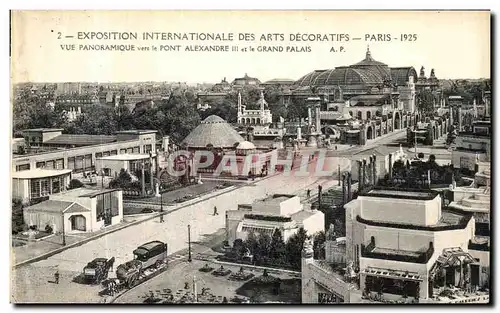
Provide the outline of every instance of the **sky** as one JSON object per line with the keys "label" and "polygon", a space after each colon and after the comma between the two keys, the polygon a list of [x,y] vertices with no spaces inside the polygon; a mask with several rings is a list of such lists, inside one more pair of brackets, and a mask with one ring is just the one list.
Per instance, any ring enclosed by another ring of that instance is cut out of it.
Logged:
{"label": "sky", "polygon": [[[12,19],[11,82],[59,82],[76,81],[99,82],[173,81],[193,83],[217,83],[225,77],[229,82],[246,74],[264,81],[276,78],[297,79],[314,70],[327,69],[354,64],[364,59],[368,44],[373,58],[392,67],[414,66],[418,72],[423,65],[428,76],[433,67],[438,78],[490,78],[490,12],[484,11],[328,11],[14,11]],[[234,41],[195,41],[141,40],[142,32],[187,33],[208,33],[233,34]],[[78,39],[79,32],[133,32],[138,34],[139,40],[98,40]],[[238,46],[238,52],[185,52],[186,46],[206,45]],[[344,41],[290,41],[290,37],[309,35],[343,34]],[[136,51],[84,51],[80,49],[94,45],[133,45]],[[283,52],[243,52],[244,48],[257,50],[263,47],[282,47]],[[277,39],[282,33],[284,41],[260,41],[261,34]],[[180,45],[180,51],[161,51],[161,46]],[[239,34],[254,34],[255,40],[239,40]],[[148,47],[150,51],[138,51],[139,47]],[[152,51],[154,45],[158,50]]]}

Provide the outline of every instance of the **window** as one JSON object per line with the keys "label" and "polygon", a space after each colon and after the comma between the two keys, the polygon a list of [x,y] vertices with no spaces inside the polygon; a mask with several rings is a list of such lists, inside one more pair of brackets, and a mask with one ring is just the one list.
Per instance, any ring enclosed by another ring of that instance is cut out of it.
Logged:
{"label": "window", "polygon": [[136,154],[140,153],[140,147],[134,147],[133,149],[133,153],[138,153]]}
{"label": "window", "polygon": [[64,169],[64,159],[57,159],[55,162],[55,169]]}
{"label": "window", "polygon": [[106,157],[110,156],[110,152],[108,151],[104,152],[103,151],[103,156]]}
{"label": "window", "polygon": [[113,217],[119,215],[119,201],[118,192],[112,192],[111,195],[111,214]]}
{"label": "window", "polygon": [[37,162],[36,164],[36,168],[41,168],[45,167],[45,162]]}
{"label": "window", "polygon": [[117,155],[117,153],[118,155],[117,150],[112,150],[110,153],[110,155]]}
{"label": "window", "polygon": [[113,217],[119,215],[119,205],[118,192],[109,192],[97,196],[96,209],[97,221],[100,221],[104,219],[105,214],[109,214]]}
{"label": "window", "polygon": [[129,148],[125,151],[130,154],[133,153],[133,148]]}
{"label": "window", "polygon": [[100,195],[96,197],[96,221],[100,221],[104,219],[104,201],[102,195]]}
{"label": "window", "polygon": [[84,169],[84,156],[78,156],[76,157],[75,170],[80,171]]}
{"label": "window", "polygon": [[55,167],[55,161],[53,160],[51,161],[47,161],[45,165],[46,168],[49,169],[54,169]]}
{"label": "window", "polygon": [[92,154],[86,154],[84,160],[84,169],[88,171],[90,171],[94,169],[93,163],[92,160]]}
{"label": "window", "polygon": [[69,157],[68,160],[68,169],[75,169],[75,157]]}
{"label": "window", "polygon": [[17,165],[16,167],[16,171],[19,171],[30,170],[30,164],[24,164],[22,165]]}
{"label": "window", "polygon": [[368,120],[371,119],[371,112],[369,111],[367,111],[366,114]]}
{"label": "window", "polygon": [[96,159],[97,159],[102,157],[102,153],[101,152],[97,152],[96,155]]}
{"label": "window", "polygon": [[40,181],[36,180],[32,180],[31,183],[31,198],[39,198],[40,196]]}
{"label": "window", "polygon": [[120,154],[124,154],[128,151],[126,149],[120,149]]}
{"label": "window", "polygon": [[152,151],[152,145],[150,144],[146,145],[145,146],[145,153],[150,153],[148,152]]}

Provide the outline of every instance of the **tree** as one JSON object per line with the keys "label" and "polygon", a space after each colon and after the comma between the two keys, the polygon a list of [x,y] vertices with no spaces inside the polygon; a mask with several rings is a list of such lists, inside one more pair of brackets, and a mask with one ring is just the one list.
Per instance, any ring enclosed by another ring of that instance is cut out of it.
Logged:
{"label": "tree", "polygon": [[106,135],[114,135],[117,130],[117,121],[116,119],[115,108],[103,105],[94,105],[93,108],[81,115],[74,121],[72,129],[70,129],[70,132],[76,134]]}
{"label": "tree", "polygon": [[117,177],[111,181],[110,180],[109,187],[112,188],[128,188],[132,182],[132,178],[130,174],[125,169],[121,169]]}
{"label": "tree", "polygon": [[258,239],[258,251],[257,255],[262,259],[265,259],[269,257],[269,252],[271,241],[271,237],[267,234],[261,234]]}
{"label": "tree", "polygon": [[211,108],[201,112],[201,119],[204,119],[211,115],[217,115],[225,120],[230,123],[236,122],[237,116],[237,105],[233,103],[228,99],[224,99],[221,103],[213,104]]}
{"label": "tree", "polygon": [[277,260],[281,260],[284,261],[286,257],[285,256],[285,243],[283,239],[282,233],[280,229],[276,229],[273,234],[270,247],[270,257]]}
{"label": "tree", "polygon": [[325,257],[325,248],[326,236],[324,231],[320,231],[314,235],[314,240],[313,244],[314,256],[315,259],[324,259]]}
{"label": "tree", "polygon": [[433,93],[431,91],[425,90],[419,93],[417,102],[418,104],[418,109],[427,114],[435,112],[434,111],[434,105],[437,100]]}
{"label": "tree", "polygon": [[258,241],[257,237],[253,231],[250,231],[245,242],[246,247],[247,247],[254,256],[258,253]]}
{"label": "tree", "polygon": [[286,254],[288,258],[288,262],[295,268],[299,269],[301,264],[301,257],[304,243],[307,237],[306,231],[301,227],[298,232],[289,238],[286,244]]}
{"label": "tree", "polygon": [[69,184],[68,189],[74,189],[83,187],[84,185],[80,180],[76,179],[72,179]]}
{"label": "tree", "polygon": [[297,119],[304,118],[308,117],[308,112],[307,105],[305,99],[299,98],[292,98],[292,100],[288,108],[288,117],[290,118]]}
{"label": "tree", "polygon": [[154,129],[160,129],[163,135],[169,135],[174,142],[180,142],[196,127],[200,124],[200,117],[196,109],[195,103],[190,103],[183,92],[177,92],[176,93],[172,93],[167,101],[160,105],[159,109],[161,110],[165,117],[163,123]]}
{"label": "tree", "polygon": [[13,199],[12,202],[12,234],[16,234],[23,231],[25,226],[24,222],[23,213],[23,207],[22,202],[21,200]]}

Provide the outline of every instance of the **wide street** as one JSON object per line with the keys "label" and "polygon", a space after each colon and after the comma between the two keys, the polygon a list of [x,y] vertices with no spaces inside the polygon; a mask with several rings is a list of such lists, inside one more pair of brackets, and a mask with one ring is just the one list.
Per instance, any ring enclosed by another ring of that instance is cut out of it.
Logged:
{"label": "wide street", "polygon": [[[44,260],[13,270],[12,280],[13,286],[12,300],[15,302],[36,301],[53,302],[92,301],[90,296],[98,291],[97,287],[91,287],[67,282],[81,272],[86,263],[97,257],[116,257],[116,266],[133,258],[132,251],[140,245],[151,240],[160,240],[168,243],[169,255],[188,247],[188,235],[187,226],[191,224],[191,241],[201,240],[204,235],[211,234],[224,227],[225,221],[225,211],[236,209],[238,204],[250,204],[256,199],[262,198],[274,193],[295,193],[309,188],[314,189],[320,184],[326,189],[338,183],[330,177],[298,176],[292,175],[278,175],[245,186],[241,188],[189,206],[165,215],[164,223],[160,223],[158,219],[151,220],[110,234],[77,247],[69,249]],[[61,273],[61,284],[57,285],[48,282],[55,271],[56,265]],[[310,174],[316,168],[313,162],[309,167]],[[216,205],[219,215],[214,216],[212,211]]]}

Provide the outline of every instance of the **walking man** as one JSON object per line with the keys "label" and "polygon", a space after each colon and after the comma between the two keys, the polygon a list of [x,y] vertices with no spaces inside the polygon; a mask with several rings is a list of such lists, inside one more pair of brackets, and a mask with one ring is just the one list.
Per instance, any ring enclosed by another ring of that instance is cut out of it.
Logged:
{"label": "walking man", "polygon": [[311,190],[309,189],[307,189],[307,198],[309,199],[311,194]]}
{"label": "walking man", "polygon": [[59,280],[60,276],[58,269],[56,269],[56,271],[54,275],[55,283],[58,284],[59,284]]}
{"label": "walking man", "polygon": [[217,211],[217,207],[215,205],[214,208],[213,215],[216,216],[214,215],[219,215]]}

